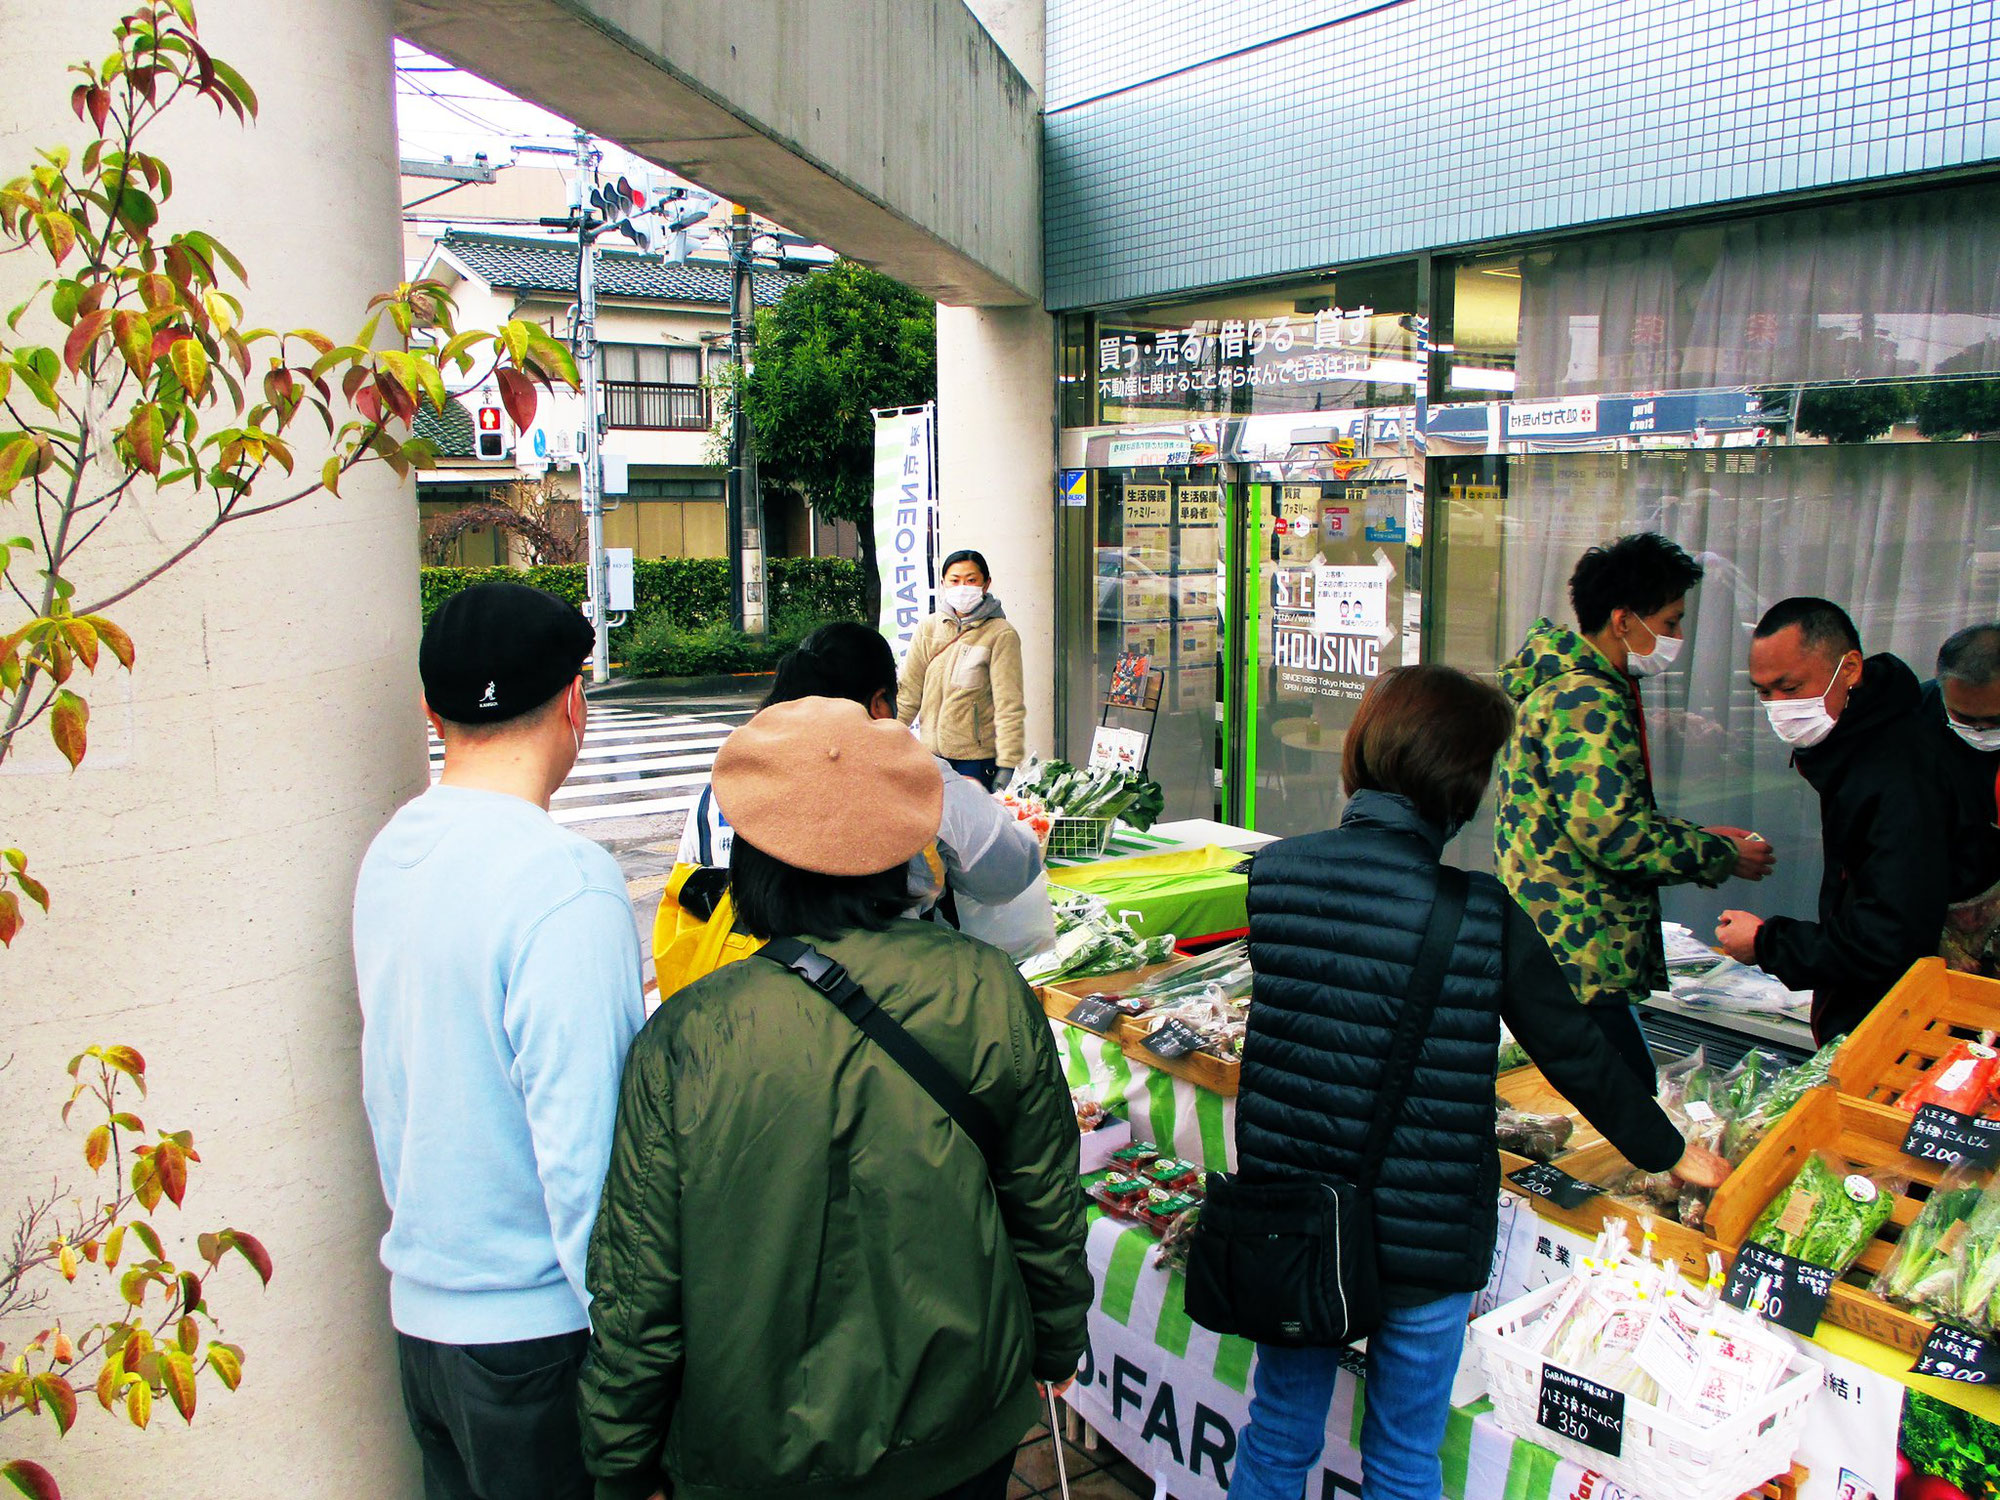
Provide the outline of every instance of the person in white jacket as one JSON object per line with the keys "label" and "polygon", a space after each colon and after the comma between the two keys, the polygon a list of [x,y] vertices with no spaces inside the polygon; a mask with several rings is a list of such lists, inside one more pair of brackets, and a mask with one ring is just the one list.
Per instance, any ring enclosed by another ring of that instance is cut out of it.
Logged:
{"label": "person in white jacket", "polygon": [[[952,907],[962,902],[976,908],[1006,905],[1027,893],[1044,871],[1040,843],[976,780],[960,775],[944,758],[935,756],[944,785],[944,803],[936,844],[936,863],[922,853],[910,862],[910,890],[913,910],[929,911],[949,894]],[[896,718],[897,669],[889,643],[879,632],[859,622],[833,622],[814,631],[779,663],[774,685],[763,706],[809,697],[842,698],[862,704],[876,720]],[[709,788],[705,787],[683,830],[678,856],[681,863],[727,867],[733,834]],[[981,936],[980,917],[966,911],[960,924],[973,936]]]}

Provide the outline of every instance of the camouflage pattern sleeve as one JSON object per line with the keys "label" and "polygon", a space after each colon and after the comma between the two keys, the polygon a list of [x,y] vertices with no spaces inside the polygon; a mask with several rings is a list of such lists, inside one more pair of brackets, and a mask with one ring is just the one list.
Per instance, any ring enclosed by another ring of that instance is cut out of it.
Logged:
{"label": "camouflage pattern sleeve", "polygon": [[1552,772],[1548,790],[1566,835],[1588,860],[1629,880],[1716,885],[1730,875],[1736,854],[1731,840],[1660,812],[1651,797],[1634,715],[1622,704],[1609,701],[1601,686],[1586,682],[1552,689],[1545,704],[1546,761]]}

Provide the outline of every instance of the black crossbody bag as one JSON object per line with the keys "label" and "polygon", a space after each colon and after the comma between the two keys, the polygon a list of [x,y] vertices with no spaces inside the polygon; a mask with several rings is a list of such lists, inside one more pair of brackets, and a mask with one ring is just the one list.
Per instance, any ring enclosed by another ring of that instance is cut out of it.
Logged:
{"label": "black crossbody bag", "polygon": [[928,1050],[876,1003],[842,966],[812,946],[792,938],[780,937],[769,940],[756,956],[767,957],[803,979],[840,1009],[858,1029],[882,1048],[908,1074],[978,1147],[991,1176],[1000,1157],[1000,1131],[989,1110],[975,1100]]}
{"label": "black crossbody bag", "polygon": [[1237,1176],[1209,1173],[1206,1197],[1190,1248],[1185,1279],[1185,1306],[1189,1317],[1206,1328],[1268,1344],[1301,1347],[1342,1347],[1377,1330],[1381,1317],[1373,1196],[1394,1129],[1400,1117],[1464,913],[1468,882],[1463,870],[1441,865],[1437,890],[1388,1060],[1356,1183],[1304,1178],[1247,1183]]}

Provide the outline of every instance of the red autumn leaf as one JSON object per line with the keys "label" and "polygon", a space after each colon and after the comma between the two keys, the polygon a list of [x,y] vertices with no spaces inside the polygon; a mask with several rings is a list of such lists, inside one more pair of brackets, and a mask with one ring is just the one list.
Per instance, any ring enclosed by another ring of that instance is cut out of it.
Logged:
{"label": "red autumn leaf", "polygon": [[250,1234],[232,1229],[224,1232],[230,1242],[230,1247],[236,1249],[250,1262],[264,1284],[268,1285],[273,1273],[273,1264],[270,1256],[260,1241]]}
{"label": "red autumn leaf", "polygon": [[88,707],[84,700],[66,689],[61,689],[55,695],[51,712],[51,733],[53,741],[74,770],[86,753],[87,737]]}
{"label": "red autumn leaf", "polygon": [[191,1423],[197,1405],[197,1392],[194,1372],[189,1356],[176,1348],[164,1352],[161,1361],[161,1372],[169,1395],[185,1422]]}
{"label": "red autumn leaf", "polygon": [[34,1500],[62,1500],[60,1489],[51,1473],[44,1467],[30,1460],[16,1459],[0,1466],[0,1476],[10,1481],[20,1493]]}
{"label": "red autumn leaf", "polygon": [[186,1190],[186,1157],[181,1147],[170,1141],[163,1140],[155,1150],[154,1159],[161,1187],[168,1199],[177,1207],[181,1206]]}
{"label": "red autumn leaf", "polygon": [[99,309],[79,317],[65,342],[63,357],[65,365],[71,374],[77,373],[90,348],[102,334],[111,317],[110,310]]}
{"label": "red autumn leaf", "polygon": [[35,1393],[49,1405],[60,1435],[66,1434],[75,1421],[77,1404],[75,1393],[68,1381],[60,1376],[50,1373],[37,1376],[34,1382]]}
{"label": "red autumn leaf", "polygon": [[520,371],[510,367],[502,367],[496,371],[502,401],[515,427],[523,431],[531,427],[538,403],[538,395],[532,380]]}
{"label": "red autumn leaf", "polygon": [[135,659],[135,647],[128,633],[108,619],[100,615],[82,617],[96,633],[103,646],[109,649],[122,666],[130,669]]}
{"label": "red autumn leaf", "polygon": [[108,1126],[98,1125],[87,1136],[84,1151],[86,1163],[94,1173],[100,1170],[108,1158],[110,1142],[110,1131]]}
{"label": "red autumn leaf", "polygon": [[0,891],[0,946],[9,946],[22,927],[17,898],[10,892]]}

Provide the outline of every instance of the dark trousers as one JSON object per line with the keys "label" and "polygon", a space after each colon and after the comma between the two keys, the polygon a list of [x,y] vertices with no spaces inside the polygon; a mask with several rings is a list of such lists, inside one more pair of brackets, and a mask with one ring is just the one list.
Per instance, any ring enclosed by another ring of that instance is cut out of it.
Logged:
{"label": "dark trousers", "polygon": [[1010,1449],[1007,1454],[992,1467],[935,1496],[932,1500],[1004,1500],[1013,1469],[1015,1450]]}
{"label": "dark trousers", "polygon": [[436,1343],[397,1333],[404,1405],[423,1456],[425,1500],[588,1500],[593,1486],[582,1465],[576,1383],[590,1338],[586,1329],[571,1333],[515,1342],[462,1346]]}
{"label": "dark trousers", "polygon": [[997,761],[993,759],[948,760],[953,769],[961,775],[978,781],[989,791],[993,790],[997,779]]}
{"label": "dark trousers", "polygon": [[1658,1081],[1656,1065],[1633,1007],[1627,1004],[1596,1004],[1584,1006],[1585,1012],[1649,1094],[1657,1093]]}

